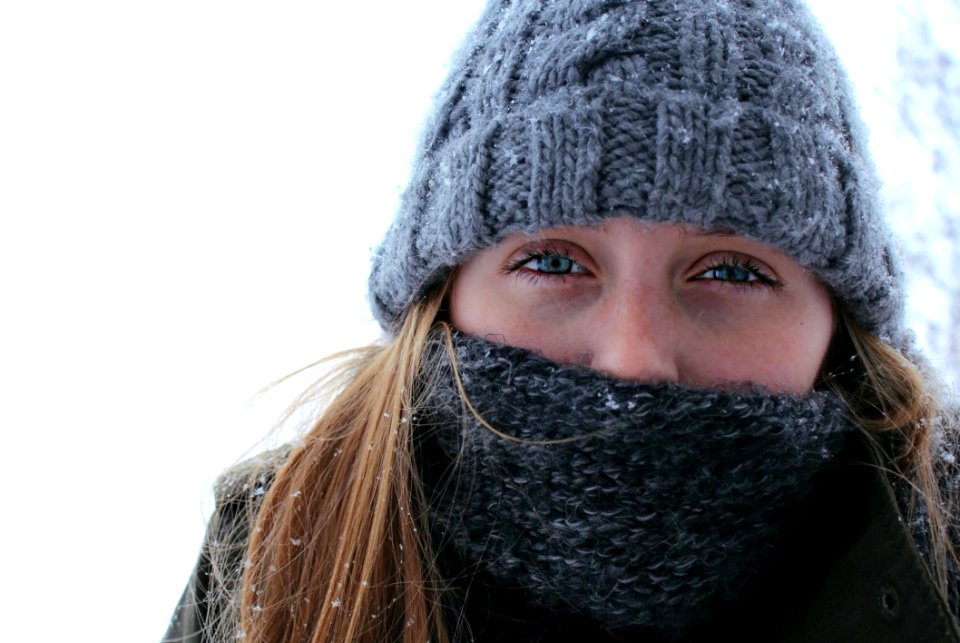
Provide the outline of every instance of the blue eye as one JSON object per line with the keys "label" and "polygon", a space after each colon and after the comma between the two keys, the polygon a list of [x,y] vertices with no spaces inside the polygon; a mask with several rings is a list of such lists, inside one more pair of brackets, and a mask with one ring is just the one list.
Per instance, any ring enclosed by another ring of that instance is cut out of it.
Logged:
{"label": "blue eye", "polygon": [[758,276],[742,266],[730,265],[723,265],[708,269],[696,277],[699,279],[713,279],[723,281],[729,281],[743,283],[747,283],[761,280]]}
{"label": "blue eye", "polygon": [[562,246],[536,244],[523,251],[519,256],[515,256],[502,266],[503,274],[531,280],[535,282],[542,279],[550,280],[556,282],[565,282],[569,279],[591,276],[591,272],[582,264],[571,257],[571,253]]}
{"label": "blue eye", "polygon": [[585,272],[582,267],[568,256],[556,253],[545,252],[545,253],[527,258],[520,266],[540,273],[554,275],[577,274]]}
{"label": "blue eye", "polygon": [[695,281],[716,281],[751,287],[769,286],[777,287],[783,284],[770,274],[760,265],[748,258],[742,258],[734,256],[720,258],[705,270],[691,278]]}

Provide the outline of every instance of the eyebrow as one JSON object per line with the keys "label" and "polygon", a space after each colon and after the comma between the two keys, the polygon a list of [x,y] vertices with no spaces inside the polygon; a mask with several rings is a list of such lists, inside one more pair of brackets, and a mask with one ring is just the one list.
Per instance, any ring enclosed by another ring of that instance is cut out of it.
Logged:
{"label": "eyebrow", "polygon": [[[740,237],[743,236],[729,228],[704,229],[693,226],[681,225],[681,235],[686,236],[693,235],[707,237]],[[609,218],[603,220],[595,223],[589,223],[578,227],[583,227],[591,230],[600,231],[605,231]],[[640,223],[659,223],[656,221],[649,221],[640,219]]]}
{"label": "eyebrow", "polygon": [[732,230],[727,228],[713,229],[708,230],[683,226],[681,229],[681,234],[685,236],[693,235],[709,237],[739,237],[740,235]]}
{"label": "eyebrow", "polygon": [[[720,237],[724,238],[733,237],[739,237],[743,236],[728,228],[709,229],[703,229],[692,226],[681,225],[681,235],[686,236],[694,235],[702,237]],[[600,232],[608,232],[607,227],[609,221],[609,216],[600,221],[591,223],[579,224],[571,227],[576,228],[583,228],[591,231]],[[542,230],[537,232],[524,235],[530,238],[538,238]],[[652,221],[637,219],[641,224],[658,223],[657,221]]]}

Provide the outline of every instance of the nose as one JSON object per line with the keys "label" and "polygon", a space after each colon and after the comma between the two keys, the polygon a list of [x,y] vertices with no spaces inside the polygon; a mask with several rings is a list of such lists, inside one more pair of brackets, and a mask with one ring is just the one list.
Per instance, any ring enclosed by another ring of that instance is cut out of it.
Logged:
{"label": "nose", "polygon": [[592,339],[590,367],[616,378],[646,382],[679,382],[678,351],[678,336],[675,319],[664,297],[655,293],[634,291],[615,294],[600,310],[596,333]]}

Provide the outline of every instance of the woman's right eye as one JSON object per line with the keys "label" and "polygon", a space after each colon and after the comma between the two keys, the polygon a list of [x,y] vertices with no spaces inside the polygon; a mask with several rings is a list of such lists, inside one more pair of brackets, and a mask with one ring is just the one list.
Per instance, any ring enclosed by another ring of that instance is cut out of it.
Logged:
{"label": "woman's right eye", "polygon": [[545,280],[557,285],[570,285],[581,282],[581,278],[593,277],[591,258],[589,254],[577,244],[563,240],[542,240],[529,243],[513,252],[500,267],[501,274],[534,282]]}
{"label": "woman's right eye", "polygon": [[559,253],[543,253],[527,257],[518,267],[544,274],[552,275],[585,274],[586,270],[581,265],[565,254]]}
{"label": "woman's right eye", "polygon": [[566,250],[552,247],[539,246],[527,249],[518,256],[508,261],[503,267],[504,273],[533,280],[544,279],[544,278],[562,281],[572,277],[591,274],[581,263],[572,258]]}

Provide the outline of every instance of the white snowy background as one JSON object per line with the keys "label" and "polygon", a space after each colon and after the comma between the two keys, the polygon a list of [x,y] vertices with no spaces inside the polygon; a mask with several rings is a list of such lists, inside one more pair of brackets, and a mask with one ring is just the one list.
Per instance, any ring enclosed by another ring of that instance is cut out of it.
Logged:
{"label": "white snowy background", "polygon": [[[334,350],[372,341],[380,335],[364,302],[369,254],[392,216],[422,121],[454,47],[481,7],[481,0],[350,3],[171,0],[167,2],[31,0],[0,5],[0,426],[4,430],[0,603],[4,641],[157,641],[194,563],[211,503],[208,490],[216,474],[254,448],[299,385],[281,386],[255,401],[255,392],[275,379]],[[870,129],[893,225],[901,235],[911,287],[911,319],[932,362],[955,377],[960,371],[960,2],[956,0],[815,1],[813,5],[849,67]]]}

